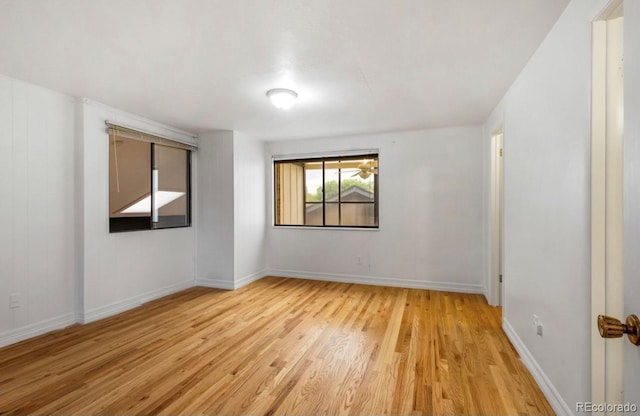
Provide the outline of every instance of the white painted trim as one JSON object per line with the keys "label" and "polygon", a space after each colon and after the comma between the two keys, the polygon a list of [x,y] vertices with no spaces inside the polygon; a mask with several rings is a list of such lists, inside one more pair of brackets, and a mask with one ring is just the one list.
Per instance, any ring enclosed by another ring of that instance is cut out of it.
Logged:
{"label": "white painted trim", "polygon": [[521,339],[517,334],[507,319],[503,318],[503,329],[516,350],[519,354],[522,361],[530,372],[555,412],[559,416],[572,416],[574,413],[564,400],[557,390]]}
{"label": "white painted trim", "polygon": [[44,334],[48,332],[60,329],[76,323],[76,313],[70,313],[35,323],[25,326],[0,333],[0,347],[2,347]]}
{"label": "white painted trim", "polygon": [[195,286],[199,286],[213,288],[228,290],[234,290],[235,288],[234,282],[226,280],[213,279],[203,278],[197,278],[195,281]]}
{"label": "white painted trim", "polygon": [[274,276],[337,282],[384,286],[433,290],[464,293],[481,294],[485,293],[485,288],[481,285],[444,282],[430,281],[424,281],[383,277],[355,275],[318,273],[313,272],[289,270],[269,269],[268,276]]}
{"label": "white painted trim", "polygon": [[120,301],[88,310],[88,311],[79,314],[79,322],[84,324],[109,317],[114,315],[136,307],[153,300],[193,287],[194,283],[193,280],[190,280],[178,283],[162,288],[154,290]]}
{"label": "white painted trim", "polygon": [[266,269],[264,269],[257,272],[243,277],[236,280],[235,279],[234,285],[234,289],[237,289],[247,285],[253,282],[261,279],[268,275]]}

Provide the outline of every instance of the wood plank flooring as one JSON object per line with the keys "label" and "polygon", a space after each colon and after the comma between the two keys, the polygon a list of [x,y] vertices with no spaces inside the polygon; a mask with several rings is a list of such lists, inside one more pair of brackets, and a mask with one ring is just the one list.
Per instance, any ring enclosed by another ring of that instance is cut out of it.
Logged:
{"label": "wood plank flooring", "polygon": [[229,415],[233,414],[272,415],[491,414],[550,414],[554,413],[500,328],[500,309],[488,306],[482,296],[430,291],[268,277],[234,292],[198,287],[149,303],[128,312],[84,326],[77,325],[0,349],[0,414],[104,414]]}

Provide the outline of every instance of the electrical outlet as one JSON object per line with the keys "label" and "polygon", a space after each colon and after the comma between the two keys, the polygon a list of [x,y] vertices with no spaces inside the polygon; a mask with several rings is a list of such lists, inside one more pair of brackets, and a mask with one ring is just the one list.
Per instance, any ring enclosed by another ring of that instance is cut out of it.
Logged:
{"label": "electrical outlet", "polygon": [[11,309],[20,307],[20,294],[18,293],[14,293],[10,295],[9,309],[10,308]]}
{"label": "electrical outlet", "polygon": [[533,322],[534,327],[535,326],[537,335],[542,336],[543,334],[543,326],[539,318],[535,313],[532,318]]}

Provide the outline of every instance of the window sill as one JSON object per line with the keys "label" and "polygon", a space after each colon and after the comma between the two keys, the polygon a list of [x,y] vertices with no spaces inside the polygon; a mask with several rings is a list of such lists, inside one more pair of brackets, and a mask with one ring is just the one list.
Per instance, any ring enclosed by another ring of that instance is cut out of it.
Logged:
{"label": "window sill", "polygon": [[325,230],[348,231],[356,231],[375,232],[380,231],[380,227],[375,228],[355,227],[322,227],[304,226],[300,226],[272,225],[272,229],[283,229],[292,230],[290,229],[299,230]]}

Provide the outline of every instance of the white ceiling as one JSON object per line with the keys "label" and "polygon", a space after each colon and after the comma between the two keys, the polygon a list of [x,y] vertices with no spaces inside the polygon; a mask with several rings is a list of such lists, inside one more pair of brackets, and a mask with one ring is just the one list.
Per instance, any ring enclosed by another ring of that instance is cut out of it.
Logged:
{"label": "white ceiling", "polygon": [[[0,73],[76,96],[82,96],[194,132],[216,129],[234,129],[268,140],[355,134],[482,123],[521,70],[567,4],[568,0],[133,0],[0,0]],[[286,112],[273,108],[264,94],[269,88],[293,88],[300,96],[294,108]]]}

